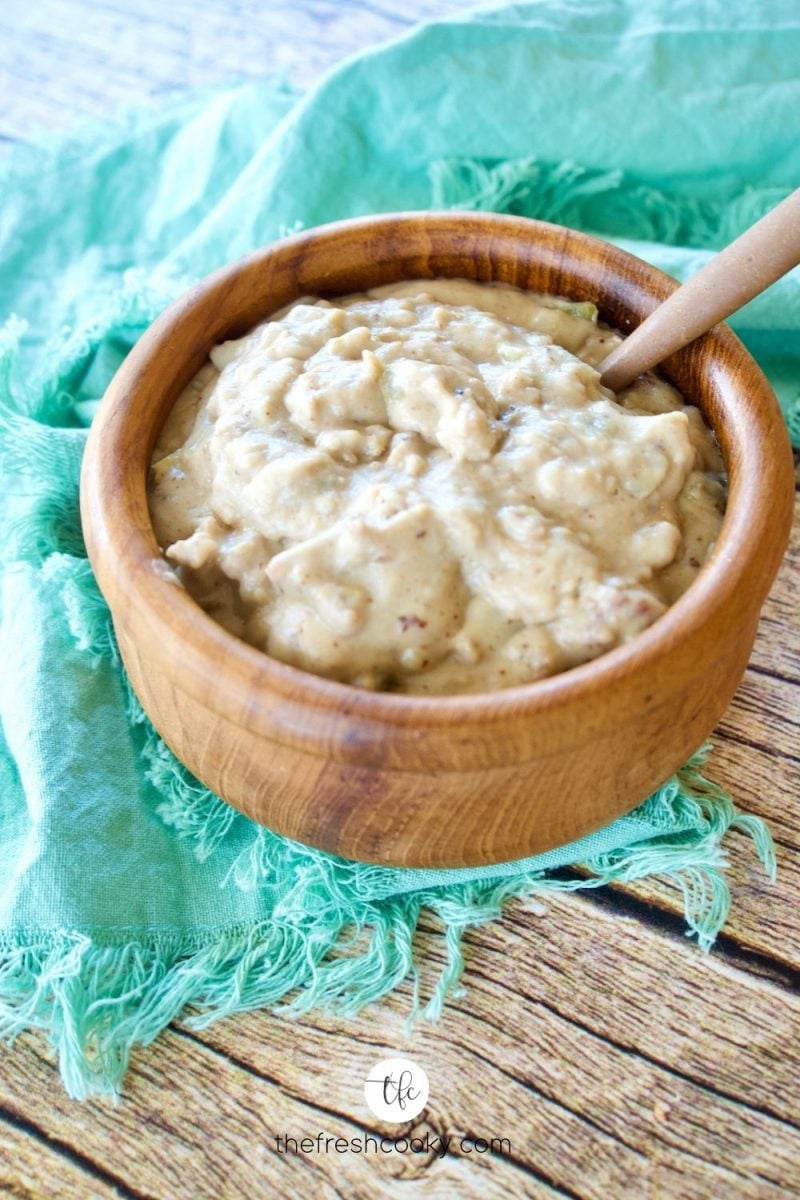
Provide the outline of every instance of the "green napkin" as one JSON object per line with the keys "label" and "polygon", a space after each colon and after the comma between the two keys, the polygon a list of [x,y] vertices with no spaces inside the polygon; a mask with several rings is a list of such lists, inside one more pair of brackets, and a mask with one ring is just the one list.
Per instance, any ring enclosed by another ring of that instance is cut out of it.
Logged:
{"label": "green napkin", "polygon": [[[86,427],[111,375],[144,327],[191,279],[291,229],[369,211],[449,205],[526,213],[599,232],[680,277],[693,273],[710,254],[791,190],[800,173],[798,53],[800,29],[794,4],[777,2],[763,12],[744,0],[701,6],[681,0],[592,0],[581,5],[542,0],[491,9],[429,26],[342,66],[302,100],[273,85],[245,86],[182,99],[163,111],[138,111],[68,137],[12,150],[0,163],[0,312],[13,314],[0,334],[0,424],[4,488],[0,705],[0,1030],[10,1035],[33,1024],[48,1030],[71,1095],[118,1088],[133,1045],[150,1041],[188,1003],[199,1023],[259,1005],[293,1015],[317,1004],[350,1013],[417,973],[412,940],[421,909],[435,910],[447,930],[448,963],[439,980],[414,990],[432,1017],[463,970],[459,936],[469,924],[496,918],[507,898],[663,872],[682,883],[689,928],[707,948],[725,919],[729,902],[721,838],[732,824],[750,833],[767,870],[775,870],[769,833],[700,774],[700,756],[627,817],[575,844],[535,858],[479,871],[404,871],[343,861],[273,835],[227,808],[175,761],[142,713],[120,666],[108,615],[85,559],[77,510],[78,475]],[[796,271],[741,312],[732,323],[767,370],[800,439],[800,279]],[[590,878],[564,869],[581,863]]]}

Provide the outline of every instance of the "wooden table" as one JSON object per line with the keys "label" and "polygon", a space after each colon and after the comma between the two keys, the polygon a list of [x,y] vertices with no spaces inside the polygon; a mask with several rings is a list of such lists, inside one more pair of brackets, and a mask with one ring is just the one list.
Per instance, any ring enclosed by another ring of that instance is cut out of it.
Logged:
{"label": "wooden table", "polygon": [[[800,509],[792,548],[767,605],[750,669],[717,732],[712,774],[748,809],[769,819],[776,839],[780,874],[776,886],[766,882],[742,836],[729,837],[734,911],[712,954],[705,956],[685,937],[678,889],[664,880],[546,900],[546,904],[510,904],[505,918],[469,935],[465,993],[448,1004],[442,1022],[405,1033],[408,987],[350,1021],[317,1015],[294,1023],[261,1012],[227,1019],[198,1034],[177,1021],[150,1049],[136,1053],[122,1103],[95,1100],[82,1105],[67,1100],[43,1037],[28,1034],[0,1056],[0,1194],[30,1197],[155,1197],[170,1200],[252,1197],[424,1197],[435,1200],[568,1196],[602,1200],[800,1196],[800,1003],[798,999],[800,868],[800,655],[794,621],[800,577]],[[256,0],[101,0],[89,6],[77,0],[12,0],[0,9],[0,68],[4,73],[0,138],[26,138],[36,125],[63,126],[123,103],[159,98],[173,89],[281,68],[302,86],[343,54],[400,32],[411,20],[459,11],[462,4],[415,0],[399,16],[388,0],[281,0],[266,5]],[[375,1061],[392,1054],[406,1054],[424,1067],[431,1081],[431,1102],[413,1131],[453,1135],[445,1158],[397,1153],[277,1153],[274,1139],[398,1132],[368,1119],[361,1087]],[[432,963],[443,960],[441,937],[431,924],[420,938]],[[508,1139],[494,1154],[469,1151],[466,1137]]]}

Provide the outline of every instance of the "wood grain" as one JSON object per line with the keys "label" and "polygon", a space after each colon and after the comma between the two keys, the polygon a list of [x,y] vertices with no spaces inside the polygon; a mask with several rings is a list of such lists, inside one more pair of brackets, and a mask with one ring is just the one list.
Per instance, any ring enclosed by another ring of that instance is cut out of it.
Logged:
{"label": "wood grain", "polygon": [[[548,900],[543,911],[513,906],[504,921],[470,934],[465,996],[450,1002],[440,1026],[403,1032],[408,990],[350,1020],[317,1013],[296,1024],[263,1012],[237,1016],[198,1034],[176,1029],[135,1055],[131,1080],[119,1107],[98,1099],[84,1106],[67,1100],[41,1035],[28,1035],[0,1053],[0,1194],[40,1200],[118,1196],[192,1200],[214,1197],[423,1197],[435,1200],[569,1196],[640,1200],[683,1200],[687,1196],[743,1200],[800,1195],[797,1173],[797,1024],[800,786],[797,752],[772,745],[768,692],[757,690],[729,711],[709,769],[745,807],[768,818],[778,839],[781,870],[776,885],[764,884],[740,838],[732,838],[734,905],[724,936],[711,956],[703,957],[684,937],[675,890],[657,880],[590,896]],[[386,0],[363,5],[347,0],[277,0],[269,5],[197,0],[189,37],[189,0],[166,6],[153,0],[106,0],[93,4],[90,22],[82,0],[17,1],[0,6],[0,68],[7,82],[0,112],[0,139],[24,135],[36,124],[54,128],[142,97],[154,100],[174,87],[263,70],[283,61],[297,82],[325,56],[349,51],[370,40]],[[411,1178],[389,1177],[379,1163],[281,1159],[262,1140],[283,1118],[296,1132],[364,1125],[367,1114],[358,1111],[362,1072],[386,1052],[410,1052],[431,1074],[433,1121],[481,1135],[505,1131],[512,1139],[513,1157],[484,1158],[458,1177],[458,1192],[442,1190],[436,1161],[417,1168]],[[800,512],[797,507],[792,546],[763,612],[752,666],[794,683],[778,697],[791,713],[800,710],[800,641],[797,634],[797,597],[800,592]],[[434,0],[412,0],[385,18],[390,24],[432,13]],[[419,943],[441,961],[441,942],[429,932]]]}
{"label": "wood grain", "polygon": [[[799,1195],[797,1134],[798,1004],[796,982],[777,968],[791,958],[798,899],[794,877],[783,871],[777,883],[760,893],[751,861],[742,855],[734,872],[735,906],[721,949],[703,957],[683,936],[674,893],[660,901],[676,917],[665,926],[646,903],[627,910],[610,897],[558,897],[531,911],[512,905],[504,920],[468,935],[467,994],[449,1004],[442,1025],[404,1034],[408,990],[351,1020],[315,1015],[295,1024],[262,1012],[241,1016],[197,1034],[181,1031],[136,1054],[129,1090],[118,1109],[100,1100],[80,1106],[65,1099],[38,1036],[27,1037],[0,1060],[0,1102],[15,1115],[85,1158],[89,1167],[124,1179],[128,1194],[179,1198],[280,1192],[287,1177],[308,1196],[399,1195],[408,1181],[379,1180],[363,1160],[343,1175],[338,1155],[288,1177],[294,1165],[264,1147],[261,1133],[278,1129],[272,1114],[282,1114],[289,1131],[316,1133],[354,1120],[366,1128],[358,1088],[364,1068],[389,1051],[409,1053],[429,1071],[433,1087],[432,1122],[436,1127],[510,1136],[515,1166],[492,1159],[458,1183],[460,1196],[676,1197]],[[713,762],[747,785],[741,804],[783,823],[780,836],[796,836],[796,797],[770,785],[769,767],[786,761],[720,738]],[[735,952],[755,935],[765,958],[755,963]],[[419,942],[434,963],[442,959],[441,943],[429,932]],[[35,1195],[52,1196],[53,1178],[43,1162]],[[261,1088],[262,1075],[286,1098],[283,1107]],[[426,1173],[424,1195],[448,1197]],[[745,737],[742,714],[730,722]],[[750,926],[739,928],[748,905]]]}
{"label": "wood grain", "polygon": [[[400,278],[444,276],[505,280],[530,289],[598,301],[602,317],[619,328],[634,326],[676,287],[668,277],[605,242],[554,225],[492,214],[422,213],[364,218],[302,233],[224,268],[196,286],[161,316],[134,347],[106,393],[89,436],[82,475],[82,521],[92,565],[111,609],[125,665],[144,708],[175,753],[216,793],[275,831],[349,858],[414,866],[470,866],[533,854],[578,838],[633,807],[682,764],[718,722],[747,664],[759,611],[788,541],[794,492],[789,441],[771,389],[735,337],[721,327],[676,356],[665,368],[673,383],[704,409],[721,442],[730,481],[727,515],[713,555],[695,585],[668,613],[632,642],[560,676],[489,695],[426,698],[365,692],[288,667],[234,638],[204,615],[175,580],[156,543],[145,498],[150,452],[171,404],[218,341],[241,333],[298,295],[348,293]],[[775,717],[771,736],[788,741],[797,729],[791,718]],[[777,695],[792,684],[771,678],[767,685]]]}
{"label": "wood grain", "polygon": [[14,1122],[0,1114],[0,1195],[25,1200],[30,1200],[55,1194],[44,1190],[44,1181],[49,1181],[49,1187],[57,1184],[58,1200],[102,1200],[122,1194],[114,1182],[105,1180],[95,1166],[71,1152],[56,1148],[34,1124]]}
{"label": "wood grain", "polygon": [[0,141],[30,138],[44,130],[65,129],[82,119],[106,116],[116,108],[160,103],[186,89],[283,77],[297,90],[304,90],[331,66],[350,53],[403,33],[419,21],[446,17],[468,8],[464,0],[408,0],[401,7],[384,0],[171,0],[168,6],[158,0],[39,0],[5,0],[0,7],[0,77],[4,99],[0,109]]}
{"label": "wood grain", "polygon": [[757,638],[751,660],[752,666],[796,683],[800,682],[800,641],[797,636],[798,608],[798,578],[800,574],[800,493],[795,498],[794,520],[787,553],[763,609]]}
{"label": "wood grain", "polygon": [[[136,1056],[127,1095],[118,1107],[97,1099],[76,1109],[59,1091],[37,1038],[26,1037],[16,1054],[0,1062],[4,1106],[19,1119],[37,1122],[37,1097],[49,1093],[46,1124],[51,1135],[107,1174],[117,1174],[136,1195],[213,1197],[252,1194],[331,1196],[544,1196],[688,1198],[788,1196],[800,1189],[800,1111],[794,1086],[800,1061],[800,1001],[784,988],[751,976],[721,956],[703,957],[680,936],[668,937],[583,897],[550,897],[539,915],[512,904],[505,919],[468,934],[469,989],[434,1027],[420,1022],[408,1036],[404,1026],[410,1000],[407,988],[349,1022],[319,1015],[294,1023],[261,1013],[241,1016],[196,1034],[183,1026]],[[414,1134],[507,1138],[511,1148],[480,1161],[454,1147],[444,1158],[344,1153],[285,1155],[275,1152],[275,1135],[363,1137],[366,1132],[406,1134],[375,1123],[364,1106],[361,1086],[372,1065],[387,1052],[407,1053],[424,1066],[432,1082],[431,1101]],[[428,963],[442,963],[443,940],[431,929],[420,940]]]}
{"label": "wood grain", "polygon": [[[746,747],[714,735],[715,750],[708,773],[727,788],[744,810],[758,812],[767,818],[777,841],[778,883],[773,883],[764,874],[753,853],[752,844],[742,834],[730,833],[726,844],[730,863],[728,876],[733,896],[732,910],[725,928],[725,938],[734,941],[738,947],[794,972],[800,972],[800,927],[797,916],[800,899],[800,856],[795,828],[787,837],[784,819],[796,823],[799,771],[776,761]],[[630,884],[614,884],[614,891],[641,902],[643,917],[650,908],[674,915],[673,929],[682,930],[683,901],[678,884],[660,876]]]}
{"label": "wood grain", "polygon": [[[349,1142],[373,1130],[379,1137],[391,1131],[370,1125],[363,1112],[354,1117],[337,1108],[338,1094],[317,1100],[315,1087],[305,1099],[268,1072],[246,1070],[204,1042],[173,1031],[161,1037],[158,1055],[142,1054],[133,1074],[128,1099],[117,1108],[97,1100],[84,1106],[82,1128],[76,1125],[69,1100],[56,1096],[48,1109],[48,1125],[59,1139],[72,1139],[93,1164],[122,1175],[134,1195],[163,1198],[190,1194],[198,1200],[236,1199],[249,1195],[371,1199],[376,1196],[422,1195],[445,1199],[480,1195],[495,1200],[514,1195],[550,1197],[559,1193],[534,1175],[534,1189],[527,1190],[527,1172],[506,1157],[494,1157],[490,1173],[476,1155],[450,1154],[443,1158],[409,1154],[388,1148],[386,1152],[337,1151],[333,1142],[327,1152],[277,1153],[275,1137],[314,1138],[320,1133]],[[58,1086],[34,1039],[25,1038],[24,1052],[15,1061],[26,1069],[12,1075],[0,1066],[8,1107],[29,1113],[28,1095]],[[363,1089],[363,1078],[333,1079],[333,1093]],[[431,1119],[403,1128],[403,1133],[423,1138]],[[141,1142],[144,1122],[146,1145]]]}

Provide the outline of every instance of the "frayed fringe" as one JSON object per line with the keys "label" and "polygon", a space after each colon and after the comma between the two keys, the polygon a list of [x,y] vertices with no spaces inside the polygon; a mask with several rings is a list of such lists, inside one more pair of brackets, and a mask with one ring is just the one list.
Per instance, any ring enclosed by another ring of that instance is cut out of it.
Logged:
{"label": "frayed fringe", "polygon": [[[631,881],[655,874],[672,878],[681,886],[688,935],[695,935],[702,950],[709,950],[730,913],[730,893],[724,874],[728,861],[721,844],[728,831],[735,828],[751,837],[758,857],[771,879],[775,879],[776,867],[773,842],[766,823],[759,817],[740,813],[724,790],[701,775],[700,768],[711,747],[707,746],[637,810],[643,822],[664,829],[663,834],[585,861],[583,865],[591,874],[589,878],[565,879],[538,873],[519,875],[509,863],[509,877],[480,884],[443,885],[415,892],[416,903],[437,912],[446,925],[449,963],[425,1012],[434,1017],[464,968],[458,948],[461,934],[466,926],[498,918],[508,897],[528,897],[549,891],[572,891]],[[253,839],[232,866],[228,877],[242,890],[261,888],[277,890],[282,898],[275,906],[275,916],[290,912],[313,896],[315,910],[334,915],[342,925],[352,919],[355,901],[368,905],[387,899],[393,873],[389,869],[348,862],[287,841],[262,828],[253,827]],[[184,836],[196,841],[198,857],[206,859],[231,826],[231,809],[199,784],[199,813],[196,821],[187,821],[186,794],[176,791],[158,812]],[[153,730],[152,754],[161,741]],[[162,743],[159,753],[171,756]]]}
{"label": "frayed fringe", "polygon": [[[43,934],[32,945],[0,940],[0,1037],[11,1037],[31,1025],[48,1031],[67,1090],[76,1099],[97,1092],[118,1093],[133,1047],[148,1044],[189,1005],[200,1008],[188,1021],[199,1029],[228,1014],[266,1006],[292,1018],[316,1008],[349,1015],[412,979],[411,1022],[420,1011],[427,1020],[439,1019],[447,996],[456,992],[464,970],[463,935],[467,929],[499,918],[510,898],[526,899],[552,891],[575,891],[658,873],[675,879],[681,885],[689,930],[707,950],[727,917],[730,901],[720,840],[734,826],[753,837],[761,861],[774,878],[775,862],[770,834],[761,819],[738,813],[729,798],[691,766],[680,782],[683,789],[691,778],[695,791],[680,791],[680,799],[703,810],[704,820],[697,828],[624,848],[587,862],[592,878],[558,878],[539,873],[439,887],[373,901],[361,898],[353,883],[361,867],[297,845],[259,828],[250,850],[249,876],[261,875],[274,900],[272,920],[195,935],[141,937],[105,946],[80,933]],[[422,911],[433,911],[444,926],[446,959],[427,1004],[421,1009],[419,972],[414,953],[414,937]],[[667,811],[667,788],[650,799]],[[197,829],[178,832],[197,837]]]}
{"label": "frayed fringe", "polygon": [[[16,371],[20,345],[28,325],[12,315],[0,332],[0,395],[7,410],[19,417],[33,417],[42,428],[37,431],[26,425],[20,426],[40,442],[52,433],[52,427],[73,426],[80,423],[75,409],[78,392],[101,346],[117,340],[123,352],[130,348],[144,329],[182,292],[193,282],[189,277],[157,272],[149,274],[133,267],[124,273],[121,288],[108,302],[102,316],[76,330],[66,328],[43,349],[35,374],[25,375]],[[35,470],[40,448],[27,457],[22,449],[22,471],[28,465]],[[60,428],[59,434],[79,431]]]}
{"label": "frayed fringe", "polygon": [[[302,924],[268,921],[211,931],[201,936],[156,936],[122,944],[100,944],[82,933],[54,932],[26,945],[8,939],[0,942],[0,1038],[12,1038],[30,1026],[46,1030],[59,1059],[60,1070],[68,1093],[79,1100],[93,1093],[118,1093],[134,1046],[150,1044],[189,1004],[200,1009],[187,1022],[198,1029],[224,1016],[251,1009],[275,1006],[293,992],[296,997],[278,1010],[294,1017],[314,1007],[350,1014],[396,987],[413,970],[412,937],[419,907],[406,900],[369,913],[369,927],[354,928],[348,940],[339,925],[327,926],[322,918],[306,918]],[[346,957],[327,959],[333,951],[342,951]],[[348,953],[357,942],[358,953]]]}
{"label": "frayed fringe", "polygon": [[677,196],[641,183],[620,170],[591,169],[572,163],[544,164],[531,157],[509,160],[447,159],[431,162],[429,172],[434,207],[510,212],[615,236],[716,250],[730,242],[790,193],[791,188],[750,188],[725,202]]}
{"label": "frayed fringe", "polygon": [[[443,882],[392,895],[390,870],[341,860],[289,841],[249,822],[208,790],[181,765],[150,724],[124,675],[127,717],[138,732],[146,776],[162,798],[157,813],[206,861],[235,830],[244,844],[226,880],[243,889],[259,888],[272,915],[268,921],[196,933],[152,935],[122,930],[104,941],[68,931],[0,941],[0,1035],[11,1036],[31,1025],[46,1029],[58,1053],[65,1086],[75,1098],[99,1091],[118,1092],[133,1046],[150,1043],[188,1004],[201,1009],[190,1020],[197,1028],[230,1013],[272,1005],[291,1017],[317,1007],[351,1014],[410,978],[413,986],[412,1014],[437,1019],[447,996],[457,989],[464,969],[462,942],[465,929],[498,918],[508,900],[633,880],[655,872],[675,878],[682,890],[689,932],[708,950],[727,915],[730,903],[721,840],[731,827],[748,834],[768,872],[774,876],[775,863],[770,834],[761,819],[738,813],[729,797],[701,775],[702,754],[636,810],[660,835],[589,860],[590,878],[567,878],[508,864],[508,875],[467,882]],[[120,662],[110,615],[83,553],[77,514],[78,481],[85,433],[78,425],[94,401],[85,386],[99,346],[113,335],[125,345],[189,282],[149,279],[129,271],[124,289],[102,321],[69,335],[46,354],[37,380],[13,379],[22,323],[12,320],[0,332],[0,427],[5,471],[23,476],[30,507],[12,533],[14,553],[37,561],[59,587],[75,644],[93,658]],[[642,235],[668,241],[682,238],[688,217],[650,189],[640,189],[631,210],[629,185],[617,172],[590,172],[569,165],[545,169],[529,159],[508,163],[444,162],[433,167],[437,204],[511,209],[591,227],[590,212],[639,220]],[[435,913],[444,926],[446,959],[425,1006],[412,943],[422,910]],[[691,229],[710,244],[725,241],[780,196],[765,191],[749,195],[722,220],[710,206],[692,213]]]}
{"label": "frayed fringe", "polygon": [[[776,872],[774,847],[768,827],[761,818],[739,812],[728,794],[701,773],[711,747],[708,742],[670,779],[640,805],[635,813],[649,826],[664,831],[656,836],[583,862],[591,877],[565,880],[540,873],[520,875],[513,863],[508,864],[509,877],[478,884],[442,884],[448,893],[422,885],[415,896],[441,916],[449,930],[498,917],[508,896],[530,896],[542,890],[570,891],[632,881],[655,873],[672,878],[681,886],[688,935],[695,935],[702,950],[709,950],[730,913],[730,891],[723,872],[728,862],[721,844],[729,830],[736,829],[750,837],[758,857],[772,880]],[[143,730],[141,753],[146,776],[162,798],[157,814],[178,836],[192,842],[199,862],[208,860],[236,823],[251,832],[251,839],[230,868],[227,879],[241,890],[272,889],[275,917],[304,910],[313,896],[313,908],[340,928],[358,919],[358,908],[389,900],[394,870],[347,861],[292,842],[246,820],[193,776],[161,739],[144,712],[125,675],[128,719]],[[47,569],[59,572],[71,631],[79,646],[94,655],[118,658],[110,616],[87,563],[56,555]],[[455,942],[448,931],[450,963],[426,1012],[436,1012],[463,969]]]}
{"label": "frayed fringe", "polygon": [[101,319],[77,331],[67,331],[44,351],[36,376],[27,376],[17,369],[21,341],[26,329],[25,323],[12,316],[0,330],[0,471],[20,500],[18,515],[0,533],[0,546],[4,559],[42,563],[52,554],[85,555],[79,512],[79,479],[87,431],[80,426],[92,401],[79,394],[103,342],[115,340],[122,349],[133,344],[139,334],[188,283],[186,279],[150,277],[133,270],[126,273],[123,287]]}
{"label": "frayed fringe", "polygon": [[81,462],[86,438],[86,430],[75,428],[60,428],[49,426],[10,407],[4,395],[0,391],[0,465],[4,473],[21,475],[33,485],[39,485],[50,497],[56,492],[66,502],[78,488]]}
{"label": "frayed fringe", "polygon": [[[466,158],[435,160],[428,165],[433,207],[512,213],[586,230],[611,239],[619,238],[716,251],[731,242],[789,194],[792,189],[775,187],[749,188],[728,199],[689,199],[643,184],[622,171],[587,168],[570,162],[544,164],[531,157],[506,160],[490,160]],[[800,392],[780,388],[778,393],[793,446],[800,448]]]}
{"label": "frayed fringe", "polygon": [[43,576],[58,587],[65,610],[68,627],[78,649],[85,652],[93,659],[106,659],[115,664],[119,664],[120,659],[110,611],[100,591],[88,560],[84,557],[62,553],[51,553],[42,566]]}
{"label": "frayed fringe", "polygon": [[120,945],[99,945],[83,934],[63,932],[44,937],[30,945],[0,944],[0,1036],[10,1038],[30,1026],[46,1029],[57,1055],[66,1090],[77,1099],[95,1092],[117,1092],[134,1046],[149,1044],[189,1004],[208,1005],[214,1016],[272,1003],[304,981],[309,962],[293,930],[268,923],[223,930],[203,939],[157,937]]}
{"label": "frayed fringe", "polygon": [[60,489],[50,492],[40,489],[30,510],[13,520],[0,531],[0,548],[4,557],[10,560],[43,563],[51,554],[63,552],[70,555],[85,556],[86,551],[81,526],[79,505],[77,497],[62,494]]}
{"label": "frayed fringe", "polygon": [[[587,861],[587,878],[555,876],[509,865],[506,877],[424,887],[402,894],[387,894],[394,871],[343,860],[284,839],[248,821],[211,793],[180,764],[149,722],[124,675],[129,719],[140,731],[146,775],[163,797],[158,812],[180,837],[193,841],[198,858],[208,859],[235,824],[251,838],[230,869],[226,882],[262,892],[270,920],[201,933],[146,935],[120,930],[111,945],[69,931],[41,936],[29,945],[0,940],[0,1036],[10,1037],[32,1025],[48,1030],[68,1093],[79,1099],[97,1091],[117,1094],[134,1047],[150,1043],[188,1004],[199,1009],[188,1022],[198,1028],[234,1012],[266,1006],[293,1018],[314,1008],[351,1015],[410,979],[412,995],[409,1018],[439,1019],[447,996],[456,993],[464,970],[463,935],[467,929],[499,918],[507,901],[634,880],[655,873],[674,878],[681,887],[689,930],[707,950],[727,917],[730,901],[721,842],[729,828],[739,828],[753,839],[760,859],[774,878],[775,863],[770,834],[761,819],[738,813],[729,797],[700,773],[707,747],[637,810],[649,826],[665,833]],[[43,567],[63,594],[71,634],[87,655],[119,661],[110,616],[85,559],[53,554]],[[433,912],[444,927],[445,960],[424,1003],[413,941],[422,912]]]}
{"label": "frayed fringe", "polygon": [[145,776],[163,798],[155,811],[165,824],[173,828],[178,836],[193,842],[196,859],[205,862],[227,835],[237,817],[236,811],[222,801],[194,777],[172,753],[141,711],[141,723],[145,729],[145,738],[141,753],[145,766]]}

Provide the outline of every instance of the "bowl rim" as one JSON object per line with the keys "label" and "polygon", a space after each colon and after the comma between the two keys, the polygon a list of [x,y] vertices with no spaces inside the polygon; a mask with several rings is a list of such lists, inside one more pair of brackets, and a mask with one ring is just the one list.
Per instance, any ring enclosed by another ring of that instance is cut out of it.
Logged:
{"label": "bowl rim", "polygon": [[[601,238],[549,223],[504,214],[424,211],[380,214],[324,224],[271,243],[211,273],[171,304],[151,325],[127,357],[106,394],[90,434],[81,478],[81,503],[90,557],[112,611],[121,592],[138,589],[137,619],[157,645],[180,637],[189,623],[193,636],[183,642],[180,658],[167,653],[160,665],[173,684],[213,707],[217,714],[276,738],[275,707],[262,710],[254,700],[254,688],[314,710],[390,726],[443,727],[496,724],[550,710],[649,667],[678,643],[701,636],[704,625],[744,587],[765,597],[781,555],[763,549],[767,527],[780,519],[780,489],[792,474],[788,435],[770,384],[737,337],[721,324],[674,357],[709,353],[709,366],[725,352],[743,372],[742,386],[755,387],[763,404],[759,419],[769,437],[746,437],[754,421],[742,411],[729,434],[741,453],[731,484],[725,516],[714,550],[691,586],[664,614],[632,640],[578,666],[546,678],[498,690],[454,695],[417,695],[370,691],[323,677],[279,661],[222,629],[176,581],[149,526],[131,522],[126,539],[113,538],[105,496],[119,493],[118,454],[127,406],[156,346],[173,335],[197,301],[224,294],[239,271],[263,264],[278,253],[300,260],[312,244],[354,233],[365,236],[422,222],[431,233],[465,232],[495,240],[531,238],[540,229],[561,239],[563,251],[580,259],[582,250],[601,248],[619,275],[632,271],[639,295],[641,319],[679,285],[672,277]],[[331,748],[311,732],[307,738],[288,715],[285,738],[315,753],[328,755]],[[748,502],[747,496],[769,496],[772,490],[778,498],[774,506]],[[122,475],[127,482],[134,468],[125,462]],[[146,469],[137,486],[145,495]],[[133,508],[140,513],[141,494]]]}

